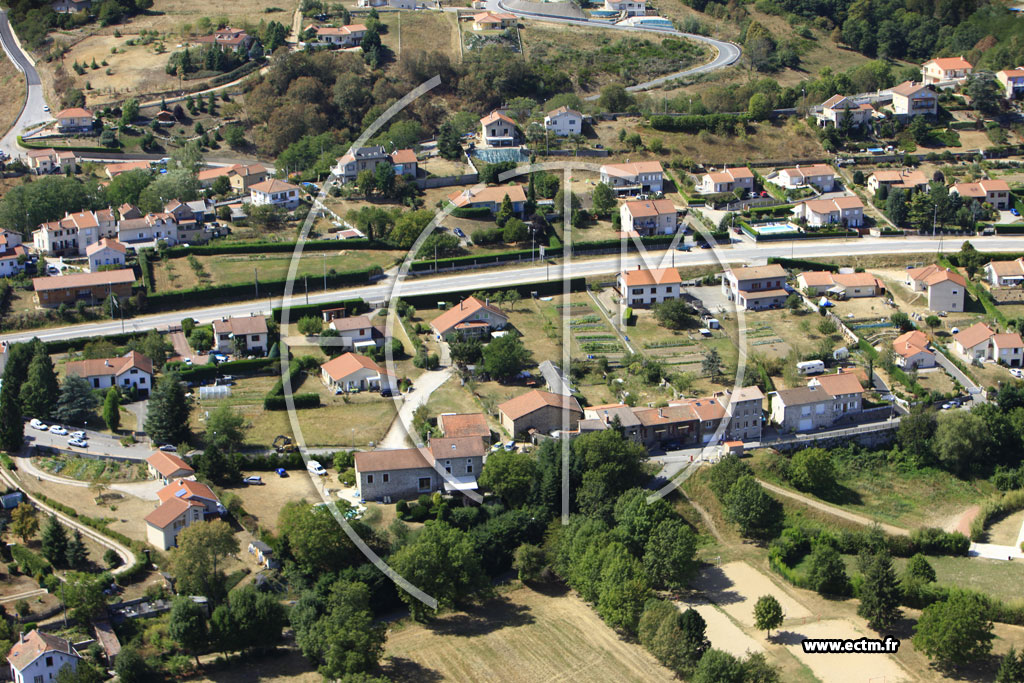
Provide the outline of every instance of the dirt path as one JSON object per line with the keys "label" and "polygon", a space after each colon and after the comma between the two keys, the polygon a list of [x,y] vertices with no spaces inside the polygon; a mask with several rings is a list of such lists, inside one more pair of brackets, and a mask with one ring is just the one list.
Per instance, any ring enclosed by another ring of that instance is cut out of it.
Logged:
{"label": "dirt path", "polygon": [[968,537],[970,537],[970,527],[973,521],[977,516],[980,511],[980,505],[975,504],[969,507],[949,524],[945,529],[947,531],[958,531]]}
{"label": "dirt path", "polygon": [[892,535],[909,535],[908,530],[879,522],[863,516],[852,513],[830,504],[819,501],[758,479],[759,484],[769,491],[798,501],[808,506],[846,520],[865,526],[872,526],[876,524],[885,532]]}

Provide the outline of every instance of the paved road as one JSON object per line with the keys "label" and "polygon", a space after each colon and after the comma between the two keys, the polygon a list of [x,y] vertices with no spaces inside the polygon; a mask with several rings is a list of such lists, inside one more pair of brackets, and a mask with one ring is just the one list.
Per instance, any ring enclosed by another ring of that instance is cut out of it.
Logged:
{"label": "paved road", "polygon": [[[486,269],[432,277],[409,278],[396,288],[392,276],[369,286],[309,294],[309,303],[318,304],[356,297],[376,301],[388,299],[393,295],[438,294],[449,292],[486,290],[567,277],[588,277],[613,274],[643,264],[642,256],[631,254],[623,259],[615,256],[573,261],[567,269],[562,264],[529,266],[503,269]],[[648,253],[650,267],[685,267],[725,262],[732,263],[762,262],[770,256],[791,256],[799,258],[832,257],[838,253],[853,255],[932,252],[937,250],[938,240],[915,237],[903,239],[864,238],[846,241],[824,241],[781,243],[773,242],[763,246],[740,244],[714,252],[710,250],[697,250],[688,253],[661,251]],[[125,321],[126,330],[141,331],[152,329],[166,330],[171,326],[177,326],[185,315],[190,315],[201,323],[209,323],[223,316],[269,315],[271,308],[281,306],[281,297],[148,315]],[[0,336],[0,340],[11,342],[27,341],[37,337],[45,341],[121,334],[121,321],[117,320],[18,332]],[[1019,251],[1024,245],[1024,237],[976,237],[970,240],[980,252]],[[947,252],[958,250],[963,239],[947,237],[943,243]],[[305,304],[305,295],[295,295],[289,301],[290,306]]]}
{"label": "paved road", "polygon": [[[42,123],[52,118],[44,109],[46,105],[40,78],[32,60],[21,48],[10,26],[6,12],[0,9],[0,44],[7,55],[19,70],[25,74],[27,83],[27,96],[20,115],[15,124],[0,140],[0,149],[12,157],[18,156],[17,136],[20,132],[31,126]],[[3,93],[3,97],[16,97],[15,93]]]}
{"label": "paved road", "polygon": [[413,423],[413,414],[420,405],[425,404],[433,392],[441,386],[452,374],[452,368],[448,367],[440,370],[424,372],[414,383],[412,391],[404,395],[402,404],[387,433],[378,446],[379,448],[388,449],[404,448],[413,446],[406,427],[411,428]]}
{"label": "paved road", "polygon": [[937,349],[935,355],[937,364],[947,372],[966,389],[969,390],[970,394],[975,405],[986,402],[987,398],[986,393],[959,369],[945,353]]}
{"label": "paved road", "polygon": [[[153,451],[153,446],[147,441],[140,442],[129,446],[122,446],[118,438],[102,433],[89,430],[81,430],[86,432],[88,444],[88,449],[71,448],[67,444],[68,437],[45,432],[31,428],[26,420],[24,429],[26,446],[41,446],[60,449],[66,452],[110,456],[134,460],[145,460]],[[65,426],[69,433],[78,430],[78,428]]]}
{"label": "paved road", "polygon": [[[559,16],[527,11],[508,5],[502,0],[487,0],[487,10],[494,12],[505,12],[539,21],[586,26],[622,31],[654,33],[678,36],[709,45],[716,51],[716,57],[711,61],[695,67],[670,74],[642,83],[627,87],[627,91],[636,92],[658,87],[669,81],[712,71],[728,66],[737,62],[742,54],[740,49],[736,44],[696,34],[687,33],[672,29],[662,29],[614,24],[608,22]],[[600,95],[593,95],[584,99],[596,100]]]}

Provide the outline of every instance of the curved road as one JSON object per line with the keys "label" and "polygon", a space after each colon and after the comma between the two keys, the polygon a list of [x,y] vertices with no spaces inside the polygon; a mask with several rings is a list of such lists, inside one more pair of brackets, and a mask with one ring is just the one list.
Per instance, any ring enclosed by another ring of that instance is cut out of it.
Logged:
{"label": "curved road", "polygon": [[[20,115],[16,122],[0,141],[0,149],[11,157],[18,156],[17,136],[20,132],[34,125],[40,124],[52,118],[44,109],[46,105],[40,78],[32,60],[22,49],[10,26],[6,12],[0,9],[0,45],[19,71],[24,72],[27,83],[27,96]],[[5,96],[10,96],[14,93],[5,93]]]}
{"label": "curved road", "polygon": [[[672,29],[662,29],[614,24],[606,22],[536,13],[510,7],[504,4],[503,0],[487,0],[487,10],[494,12],[503,12],[526,18],[555,23],[597,27],[623,31],[648,32],[682,37],[711,46],[718,53],[712,61],[695,67],[670,74],[648,81],[627,87],[626,91],[637,92],[658,87],[672,80],[709,72],[737,63],[742,53],[736,44],[696,34],[688,33]],[[598,99],[598,95],[593,95],[583,99],[590,101]]]}

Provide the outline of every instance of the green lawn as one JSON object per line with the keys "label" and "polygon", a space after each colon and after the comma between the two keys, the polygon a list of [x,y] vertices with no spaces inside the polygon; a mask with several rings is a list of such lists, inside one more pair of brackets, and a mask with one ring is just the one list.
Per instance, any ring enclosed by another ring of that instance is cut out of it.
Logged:
{"label": "green lawn", "polygon": [[[1002,601],[1013,603],[1021,600],[1020,586],[1024,584],[1024,564],[1017,562],[1009,562],[980,558],[942,556],[936,557],[928,556],[927,560],[936,571],[936,585],[950,587],[965,588],[984,593]],[[858,557],[844,554],[848,574],[852,575],[858,573]],[[893,558],[893,566],[897,575],[901,575],[908,561],[906,558]],[[798,570],[805,570],[807,557],[797,566]]]}

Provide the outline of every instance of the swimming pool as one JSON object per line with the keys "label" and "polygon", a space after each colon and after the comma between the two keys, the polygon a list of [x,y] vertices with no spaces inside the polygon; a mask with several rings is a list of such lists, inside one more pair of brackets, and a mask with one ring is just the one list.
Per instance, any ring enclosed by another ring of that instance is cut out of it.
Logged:
{"label": "swimming pool", "polygon": [[775,224],[769,224],[752,226],[755,231],[759,234],[764,235],[791,234],[800,233],[799,227],[791,223],[777,223]]}

